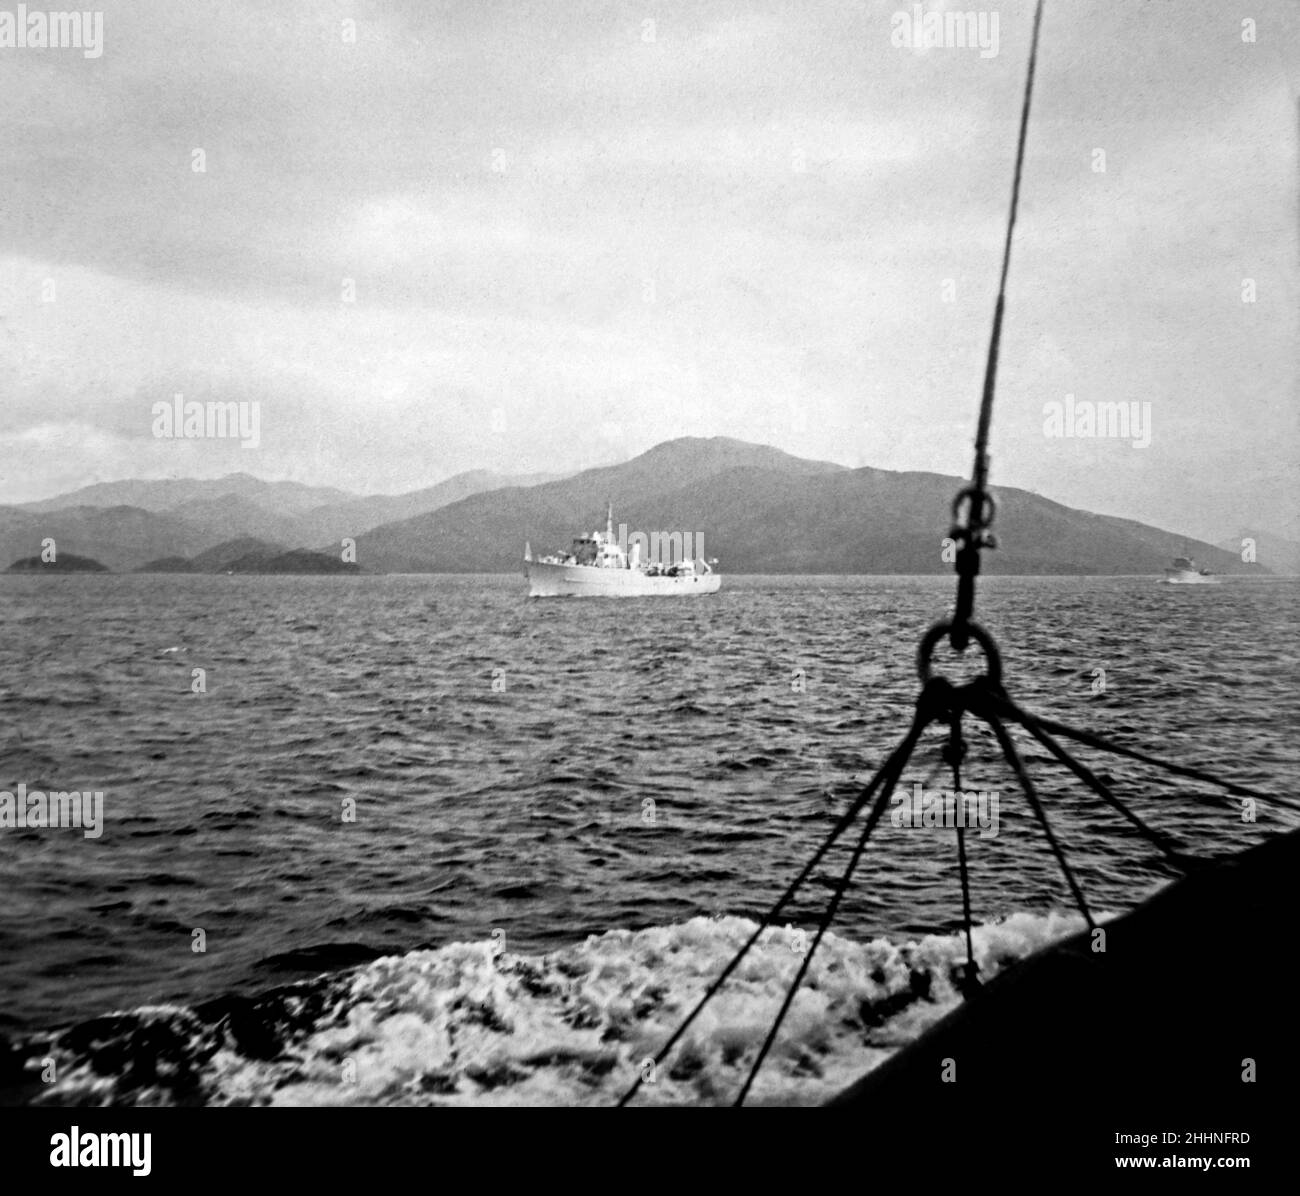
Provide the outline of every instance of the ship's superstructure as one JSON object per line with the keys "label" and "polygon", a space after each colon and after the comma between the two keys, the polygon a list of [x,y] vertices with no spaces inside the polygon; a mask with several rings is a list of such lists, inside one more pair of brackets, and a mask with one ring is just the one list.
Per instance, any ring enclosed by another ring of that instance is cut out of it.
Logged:
{"label": "ship's superstructure", "polygon": [[640,541],[633,544],[630,554],[614,535],[612,506],[608,509],[606,530],[575,538],[568,551],[534,558],[529,545],[525,546],[524,566],[531,597],[586,596],[640,597],[647,596],[694,596],[715,593],[720,589],[721,577],[714,569],[715,561],[688,559],[673,562],[641,561]]}

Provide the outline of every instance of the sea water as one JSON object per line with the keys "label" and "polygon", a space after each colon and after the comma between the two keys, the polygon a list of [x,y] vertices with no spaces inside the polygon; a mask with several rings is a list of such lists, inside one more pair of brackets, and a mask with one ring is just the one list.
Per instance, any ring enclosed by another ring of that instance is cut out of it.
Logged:
{"label": "sea water", "polygon": [[[649,1058],[821,840],[909,721],[917,692],[915,644],[951,602],[951,578],[728,578],[708,600],[527,600],[520,577],[74,577],[0,578],[0,790],[102,791],[102,834],[31,825],[0,828],[0,993],[10,1099],[235,1103],[610,1103],[639,1074],[648,1102],[729,1100],[801,960],[848,853],[833,851],[672,1057],[647,1073]],[[1000,643],[1007,689],[1028,708],[1286,795],[1296,773],[1298,585],[1280,579],[1181,589],[1146,578],[982,578],[977,615]],[[821,1100],[918,1033],[954,1003],[953,970],[964,958],[954,830],[883,818],[751,1099],[799,1103]],[[1038,826],[985,728],[968,721],[963,785],[997,802],[996,836],[968,836],[977,957],[986,976],[1082,924]],[[1093,911],[1123,911],[1175,875],[1136,831],[1021,736],[1021,748]],[[1205,854],[1240,850],[1298,819],[1084,748],[1081,755],[1148,821]],[[934,732],[901,778],[907,792],[946,785]],[[935,668],[968,675],[974,665],[943,657]]]}

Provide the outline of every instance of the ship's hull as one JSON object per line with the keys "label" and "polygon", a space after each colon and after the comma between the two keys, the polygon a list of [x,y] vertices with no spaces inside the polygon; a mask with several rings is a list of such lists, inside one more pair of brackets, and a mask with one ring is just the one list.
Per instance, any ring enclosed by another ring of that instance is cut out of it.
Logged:
{"label": "ship's hull", "polygon": [[[1095,930],[1064,938],[996,975],[927,1032],[880,1064],[832,1102],[851,1116],[871,1117],[874,1124],[914,1131],[917,1108],[937,1118],[969,1116],[971,1107],[1016,1108],[1018,1124],[1031,1126],[1023,1141],[1060,1141],[1065,1126],[1086,1126],[1097,1142],[1114,1128],[1141,1124],[1154,1108],[1180,1123],[1270,1126],[1286,1106],[1260,1083],[1241,1083],[1239,1069],[1265,1048],[1292,1076],[1300,1055],[1293,1008],[1276,998],[1267,969],[1224,967],[1208,955],[1230,942],[1234,960],[1269,958],[1280,938],[1295,935],[1291,912],[1300,857],[1300,831],[1291,831],[1233,856],[1210,861],[1105,925],[1114,950],[1097,951]],[[942,1084],[936,1077],[956,1059],[963,1084]],[[1224,1010],[1248,999],[1250,1018],[1227,1017]]]}
{"label": "ship's hull", "polygon": [[1210,575],[1204,575],[1194,571],[1166,569],[1164,581],[1170,584],[1213,584],[1217,582],[1217,577]]}
{"label": "ship's hull", "polygon": [[530,597],[588,596],[621,597],[671,596],[692,597],[718,592],[722,578],[716,573],[682,577],[649,576],[637,569],[598,568],[587,566],[550,564],[528,560],[525,565]]}

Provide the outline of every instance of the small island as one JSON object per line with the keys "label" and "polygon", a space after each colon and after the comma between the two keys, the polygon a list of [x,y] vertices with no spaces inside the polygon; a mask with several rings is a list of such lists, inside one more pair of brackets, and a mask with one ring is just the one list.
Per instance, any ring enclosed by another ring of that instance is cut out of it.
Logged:
{"label": "small island", "polygon": [[335,556],[303,549],[298,549],[269,557],[258,554],[251,554],[230,563],[225,572],[239,574],[355,574],[361,571],[355,563],[345,562]]}
{"label": "small island", "polygon": [[23,558],[13,562],[5,572],[9,573],[111,573],[109,568],[95,559],[68,553],[58,553],[53,561],[44,561],[40,555]]}

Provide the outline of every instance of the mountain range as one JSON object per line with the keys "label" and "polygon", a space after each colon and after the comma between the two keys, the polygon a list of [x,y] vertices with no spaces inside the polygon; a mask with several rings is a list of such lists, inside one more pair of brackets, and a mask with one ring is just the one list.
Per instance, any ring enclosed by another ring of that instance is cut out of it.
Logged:
{"label": "mountain range", "polygon": [[54,498],[0,508],[0,568],[15,559],[39,553],[46,538],[54,538],[57,551],[95,557],[116,571],[128,571],[161,561],[160,571],[180,571],[176,563],[219,547],[218,558],[182,571],[222,571],[236,558],[225,547],[231,540],[248,539],[281,550],[302,547],[322,549],[337,558],[342,539],[355,537],[381,524],[418,515],[484,490],[550,481],[557,475],[506,476],[486,471],[469,471],[426,488],[399,495],[360,496],[330,487],[315,487],[293,482],[266,482],[241,472],[216,480],[172,479],[99,483]]}
{"label": "mountain range", "polygon": [[[512,488],[483,492],[417,517],[377,527],[358,539],[358,563],[379,571],[494,572],[518,570],[522,540],[541,550],[567,546],[573,535],[604,527],[607,499],[615,502],[615,528],[625,522],[629,531],[691,532],[703,536],[706,556],[718,556],[722,573],[926,573],[951,571],[939,547],[949,528],[951,499],[964,482],[941,474],[860,469],[796,458],[772,448],[722,438],[686,439],[663,443],[625,464],[593,470],[526,489]],[[1245,565],[1239,554],[1129,520],[1075,510],[1024,490],[996,487],[998,551],[986,554],[986,571],[1007,574],[1158,574],[1175,555],[1194,554],[1201,566],[1222,573],[1266,573],[1263,564]]]}
{"label": "mountain range", "polygon": [[[517,572],[526,540],[539,552],[567,547],[573,537],[604,526],[608,501],[628,531],[694,533],[724,573],[931,573],[952,571],[940,548],[949,529],[951,500],[963,481],[935,473],[888,471],[800,459],[772,447],[719,437],[678,439],[658,445],[630,461],[570,475],[505,476],[482,471],[460,474],[435,486],[397,496],[357,496],[333,488],[261,481],[243,473],[208,482],[185,479],[101,483],[43,502],[0,508],[0,564],[39,553],[45,536],[55,538],[59,550],[94,557],[118,571],[146,568],[158,572],[311,572],[335,569],[344,537],[356,540],[356,564],[365,572]],[[985,555],[985,571],[1006,574],[1158,574],[1176,555],[1190,555],[1215,573],[1300,573],[1300,546],[1280,536],[1259,533],[1254,564],[1243,561],[1239,542],[1213,546],[1131,520],[1072,509],[1026,490],[996,487],[998,550]]]}

